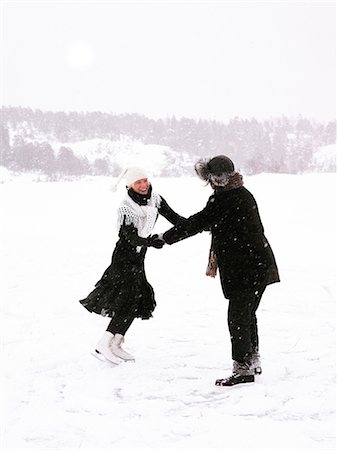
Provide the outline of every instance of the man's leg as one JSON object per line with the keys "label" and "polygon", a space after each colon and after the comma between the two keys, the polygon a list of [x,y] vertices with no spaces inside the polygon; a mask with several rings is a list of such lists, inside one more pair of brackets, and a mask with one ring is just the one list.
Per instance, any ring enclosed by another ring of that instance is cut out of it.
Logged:
{"label": "man's leg", "polygon": [[253,296],[251,292],[237,292],[236,294],[230,297],[228,311],[228,324],[232,347],[233,371],[232,375],[230,377],[223,379],[218,379],[215,384],[219,386],[231,386],[242,383],[254,382],[254,372],[250,365],[250,358],[252,350],[251,343],[251,315]]}
{"label": "man's leg", "polygon": [[254,351],[258,352],[259,350],[259,341],[258,330],[256,312],[260,304],[261,299],[264,292],[266,288],[266,286],[264,285],[254,292],[254,300],[252,304],[251,315],[251,325],[250,329],[251,335],[251,341],[252,349],[253,353]]}
{"label": "man's leg", "polygon": [[229,329],[232,347],[232,359],[235,361],[242,362],[252,353],[251,336],[251,319],[252,303],[254,299],[253,294],[249,292],[239,292],[229,298],[228,315],[228,327]]}
{"label": "man's leg", "polygon": [[264,285],[254,292],[255,298],[252,309],[251,314],[251,340],[252,352],[250,358],[250,363],[253,369],[255,374],[261,374],[262,372],[259,349],[259,343],[258,328],[257,321],[256,312],[259,306],[261,299],[266,287],[265,285]]}

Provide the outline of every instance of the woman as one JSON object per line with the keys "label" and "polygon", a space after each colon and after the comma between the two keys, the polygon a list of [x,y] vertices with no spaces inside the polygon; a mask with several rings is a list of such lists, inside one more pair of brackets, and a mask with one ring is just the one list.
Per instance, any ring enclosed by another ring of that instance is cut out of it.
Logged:
{"label": "woman", "polygon": [[272,250],[264,234],[264,230],[260,217],[257,204],[253,196],[243,185],[242,176],[235,170],[233,162],[223,154],[207,160],[201,160],[195,166],[196,174],[213,187],[214,192],[204,209],[164,233],[162,237],[165,243],[172,244],[206,230],[212,230],[212,247],[210,255],[210,262],[207,274],[213,277],[215,272],[215,259],[219,268],[222,289],[225,298],[229,299],[228,314],[228,324],[232,346],[233,374],[228,378],[216,380],[216,385],[227,386],[254,381],[254,374],[261,373],[261,369],[259,357],[259,345],[256,312],[265,289],[267,285],[280,281],[278,271]]}
{"label": "woman", "polygon": [[162,248],[163,242],[158,240],[156,235],[150,236],[159,213],[175,226],[184,219],[174,212],[160,195],[153,191],[145,170],[138,167],[131,167],[122,172],[114,188],[114,191],[123,177],[127,186],[127,194],[118,209],[118,222],[119,238],[114,250],[111,263],[95,286],[94,290],[84,299],[79,302],[89,311],[112,318],[110,323],[95,349],[97,355],[101,355],[112,363],[118,364],[123,360],[134,360],[133,356],[128,353],[121,347],[125,334],[135,318],[147,319],[151,317],[156,305],[153,288],[147,281],[144,266],[144,260],[148,247]]}

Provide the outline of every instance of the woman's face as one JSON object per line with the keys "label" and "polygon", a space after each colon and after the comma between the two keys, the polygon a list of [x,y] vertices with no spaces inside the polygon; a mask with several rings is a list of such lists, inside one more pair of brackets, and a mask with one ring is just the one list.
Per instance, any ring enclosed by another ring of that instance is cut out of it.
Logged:
{"label": "woman's face", "polygon": [[149,182],[147,178],[143,178],[143,179],[138,180],[132,184],[132,188],[135,192],[140,194],[145,195],[148,193],[149,187]]}

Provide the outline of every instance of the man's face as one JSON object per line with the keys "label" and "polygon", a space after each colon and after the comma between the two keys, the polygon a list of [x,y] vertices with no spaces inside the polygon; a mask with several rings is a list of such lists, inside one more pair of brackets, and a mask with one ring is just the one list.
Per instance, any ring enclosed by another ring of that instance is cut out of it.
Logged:
{"label": "man's face", "polygon": [[132,184],[132,187],[135,192],[140,194],[145,195],[148,193],[149,187],[149,182],[147,178],[143,178],[143,179],[138,180]]}

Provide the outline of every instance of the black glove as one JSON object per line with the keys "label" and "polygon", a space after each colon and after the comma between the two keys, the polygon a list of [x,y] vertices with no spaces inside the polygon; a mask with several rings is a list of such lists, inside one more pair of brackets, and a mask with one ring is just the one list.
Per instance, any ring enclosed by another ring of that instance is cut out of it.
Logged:
{"label": "black glove", "polygon": [[161,240],[157,234],[155,234],[153,235],[148,237],[147,240],[147,246],[150,247],[154,247],[158,249],[160,249],[164,246],[165,242],[162,238]]}

